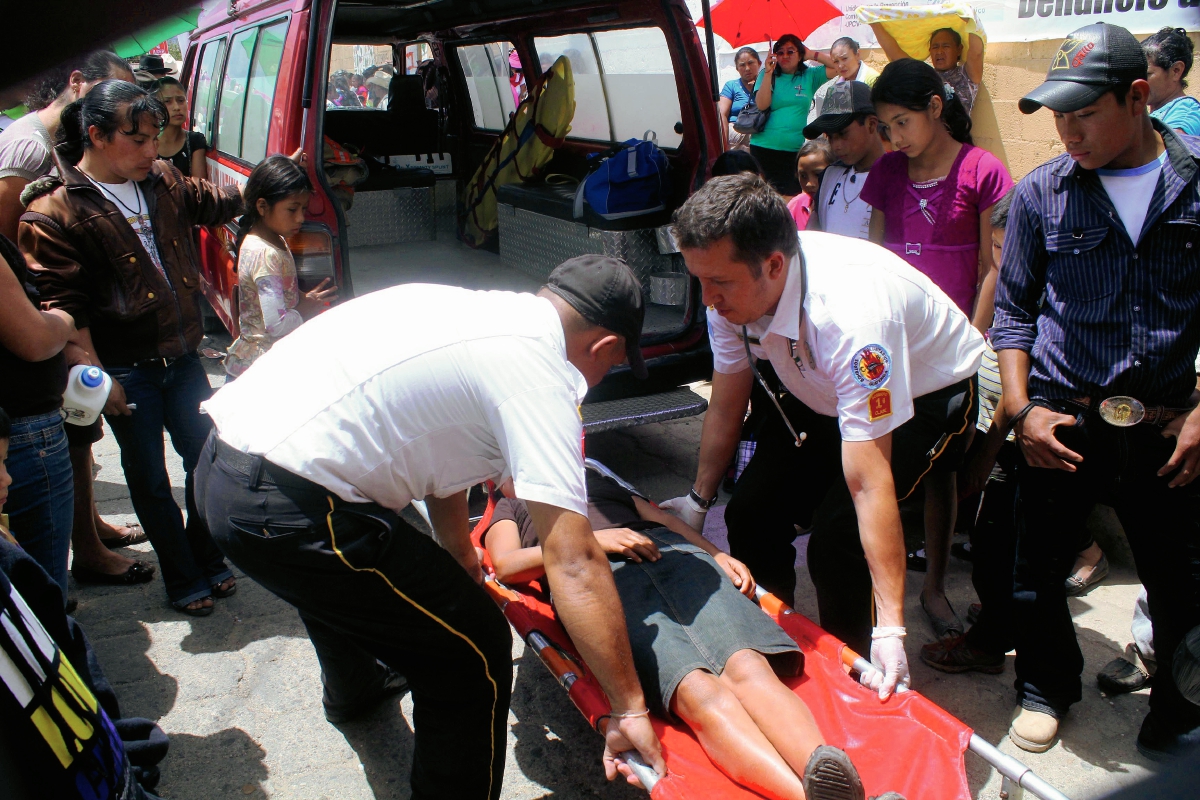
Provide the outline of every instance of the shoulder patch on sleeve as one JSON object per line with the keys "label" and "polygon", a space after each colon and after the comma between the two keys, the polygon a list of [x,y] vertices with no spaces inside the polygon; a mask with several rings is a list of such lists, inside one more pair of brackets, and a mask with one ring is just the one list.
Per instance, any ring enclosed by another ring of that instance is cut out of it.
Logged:
{"label": "shoulder patch on sleeve", "polygon": [[892,365],[890,355],[885,347],[879,344],[869,344],[857,351],[851,360],[850,367],[853,379],[862,387],[868,389],[875,389],[885,384],[890,376]]}
{"label": "shoulder patch on sleeve", "polygon": [[892,415],[892,403],[889,389],[877,389],[870,394],[868,398],[868,418],[871,423]]}

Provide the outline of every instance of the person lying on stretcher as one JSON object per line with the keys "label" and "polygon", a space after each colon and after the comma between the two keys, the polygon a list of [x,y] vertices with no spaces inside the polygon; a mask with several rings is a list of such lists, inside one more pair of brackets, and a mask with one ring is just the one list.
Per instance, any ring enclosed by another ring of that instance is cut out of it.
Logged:
{"label": "person lying on stretcher", "polygon": [[[689,725],[713,763],[733,780],[769,798],[784,800],[864,800],[861,780],[844,752],[826,745],[808,706],[778,678],[796,676],[803,670],[803,655],[795,642],[752,601],[756,584],[745,565],[716,548],[694,529],[590,468],[587,473],[588,514],[593,530],[608,557],[624,611],[635,664],[650,710],[663,718],[680,720]],[[523,502],[507,497],[498,503],[484,542],[499,581],[511,584],[543,578],[545,571],[539,542]]]}

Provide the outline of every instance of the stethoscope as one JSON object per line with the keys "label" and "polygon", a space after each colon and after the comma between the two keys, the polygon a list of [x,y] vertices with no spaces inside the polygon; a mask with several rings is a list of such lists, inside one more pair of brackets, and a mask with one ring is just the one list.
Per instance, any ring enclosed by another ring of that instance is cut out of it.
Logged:
{"label": "stethoscope", "polygon": [[[795,441],[795,445],[798,449],[808,437],[806,432],[797,433],[777,399],[775,393],[767,383],[755,366],[755,358],[751,352],[747,327],[742,325],[742,338],[749,366],[753,375],[764,390],[779,413]],[[799,327],[800,334],[802,335],[805,314],[803,303],[807,295],[807,276],[803,253],[799,254],[801,289]]]}

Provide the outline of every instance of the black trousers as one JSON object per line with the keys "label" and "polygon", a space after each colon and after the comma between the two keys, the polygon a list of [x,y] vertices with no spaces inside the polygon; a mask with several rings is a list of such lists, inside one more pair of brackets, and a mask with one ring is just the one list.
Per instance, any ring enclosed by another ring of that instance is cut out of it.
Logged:
{"label": "black trousers", "polygon": [[262,467],[243,472],[216,455],[215,434],[207,443],[196,472],[197,503],[219,548],[253,579],[298,609],[321,663],[326,705],[349,706],[377,691],[383,676],[377,660],[408,677],[414,706],[414,749],[411,782],[413,800],[500,798],[507,742],[507,718],[512,681],[511,633],[503,614],[447,552],[392,512],[372,503],[346,503],[321,487],[259,460]]}
{"label": "black trousers", "polygon": [[[874,614],[872,582],[860,538],[855,507],[842,470],[840,433],[836,419],[818,414],[788,394],[780,402],[796,430],[809,434],[799,449],[778,414],[769,414],[759,433],[755,454],[737,483],[725,513],[731,555],[747,564],[759,583],[788,602],[794,602],[796,525],[813,527],[807,554],[810,575],[816,588],[820,625],[861,653],[868,653]],[[916,399],[914,417],[893,431],[892,470],[899,500],[908,496],[931,468],[956,470],[973,430],[976,414],[975,381],[971,378]]]}
{"label": "black trousers", "polygon": [[[1200,708],[1182,698],[1172,678],[1172,659],[1182,637],[1200,622],[1200,482],[1173,489],[1166,486],[1172,476],[1156,476],[1174,451],[1175,439],[1162,437],[1160,428],[1148,424],[1118,429],[1091,415],[1078,415],[1075,426],[1057,428],[1057,439],[1084,458],[1075,472],[1029,467],[1022,459],[1018,467],[1018,529],[1014,602],[1014,625],[1018,700],[1027,707],[1062,714],[1081,697],[1083,661],[1065,594],[1064,581],[1072,571],[1079,543],[1079,523],[1098,501],[1113,507],[1127,535],[1140,579],[1147,591],[1158,665],[1149,705],[1159,730],[1182,733],[1200,726]],[[1069,414],[1078,412],[1063,405],[1059,410]]]}

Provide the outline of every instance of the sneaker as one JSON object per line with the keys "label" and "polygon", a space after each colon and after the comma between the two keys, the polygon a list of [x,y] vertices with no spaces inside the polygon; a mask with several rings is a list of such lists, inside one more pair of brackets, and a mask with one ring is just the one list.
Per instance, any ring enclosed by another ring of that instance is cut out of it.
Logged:
{"label": "sneaker", "polygon": [[1015,745],[1028,752],[1039,753],[1049,750],[1057,742],[1058,719],[1051,714],[1018,706],[1014,713],[1008,736]]}
{"label": "sneaker", "polygon": [[920,655],[923,662],[933,668],[946,673],[960,673],[975,671],[987,674],[1001,674],[1005,669],[1005,654],[994,655],[971,647],[967,644],[965,634],[927,644],[921,648]]}
{"label": "sneaker", "polygon": [[324,704],[324,715],[331,724],[342,724],[358,718],[373,710],[379,703],[388,698],[406,692],[409,688],[407,679],[388,667],[387,672],[380,688],[376,694],[348,706],[336,708]]}
{"label": "sneaker", "polygon": [[838,748],[822,744],[814,750],[809,759],[802,778],[806,800],[865,800],[865,792],[859,775],[845,752]]}
{"label": "sneaker", "polygon": [[1107,663],[1097,675],[1097,682],[1100,688],[1107,694],[1111,695],[1135,692],[1149,684],[1153,678],[1137,665],[1122,656]]}

